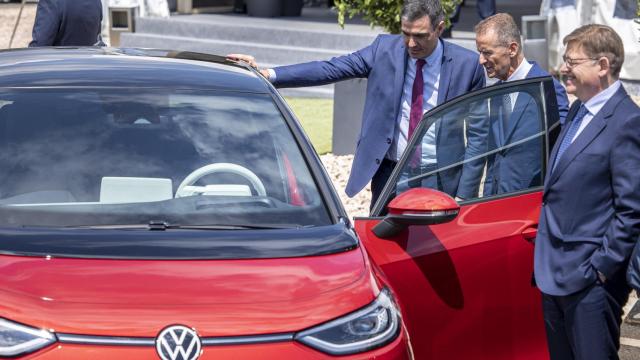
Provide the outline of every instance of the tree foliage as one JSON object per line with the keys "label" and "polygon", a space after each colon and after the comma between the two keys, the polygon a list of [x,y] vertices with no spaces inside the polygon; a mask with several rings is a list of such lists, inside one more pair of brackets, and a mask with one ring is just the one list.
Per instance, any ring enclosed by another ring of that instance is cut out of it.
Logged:
{"label": "tree foliage", "polygon": [[[340,26],[344,26],[345,17],[351,18],[356,15],[360,15],[373,26],[378,26],[383,28],[387,31],[395,34],[400,33],[400,14],[403,0],[335,0],[335,5],[338,11],[338,21]],[[450,26],[449,18],[454,13],[456,6],[460,4],[463,0],[440,0],[445,14],[445,21],[446,27]]]}

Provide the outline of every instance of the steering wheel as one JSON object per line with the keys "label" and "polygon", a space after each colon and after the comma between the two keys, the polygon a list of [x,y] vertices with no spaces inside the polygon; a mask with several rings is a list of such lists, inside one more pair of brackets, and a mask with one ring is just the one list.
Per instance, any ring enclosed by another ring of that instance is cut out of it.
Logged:
{"label": "steering wheel", "polygon": [[181,197],[190,196],[192,192],[186,191],[187,187],[194,184],[203,177],[211,174],[223,172],[224,173],[230,173],[242,176],[249,181],[259,196],[267,196],[264,185],[257,175],[250,170],[240,165],[229,163],[214,163],[199,168],[190,173],[181,183],[177,189],[175,196],[176,198]]}

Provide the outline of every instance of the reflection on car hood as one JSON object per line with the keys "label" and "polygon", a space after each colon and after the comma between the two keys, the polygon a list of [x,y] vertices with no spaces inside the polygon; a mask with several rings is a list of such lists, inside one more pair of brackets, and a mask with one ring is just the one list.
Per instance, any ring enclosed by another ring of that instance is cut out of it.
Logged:
{"label": "reflection on car hood", "polygon": [[186,261],[146,260],[67,259],[0,256],[0,314],[13,320],[65,333],[120,336],[154,336],[167,325],[179,323],[197,328],[201,336],[231,336],[295,331],[340,316],[370,302],[376,294],[367,264],[360,249],[337,254],[300,258],[248,260],[192,260]]}

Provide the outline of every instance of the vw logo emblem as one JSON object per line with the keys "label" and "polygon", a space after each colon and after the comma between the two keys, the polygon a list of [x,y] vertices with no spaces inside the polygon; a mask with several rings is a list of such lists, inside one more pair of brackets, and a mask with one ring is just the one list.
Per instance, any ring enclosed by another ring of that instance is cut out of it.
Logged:
{"label": "vw logo emblem", "polygon": [[156,338],[156,349],[158,354],[162,360],[195,360],[200,357],[202,348],[200,339],[196,332],[192,329],[181,325],[174,325],[164,329]]}

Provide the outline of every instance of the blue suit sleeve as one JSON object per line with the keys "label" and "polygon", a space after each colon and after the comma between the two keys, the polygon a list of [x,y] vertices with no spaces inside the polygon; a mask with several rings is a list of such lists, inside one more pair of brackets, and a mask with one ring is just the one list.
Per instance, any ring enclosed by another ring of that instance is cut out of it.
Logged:
{"label": "blue suit sleeve", "polygon": [[371,45],[350,54],[338,57],[325,61],[316,61],[273,68],[276,74],[276,78],[273,84],[276,87],[295,87],[314,86],[327,84],[353,78],[362,78],[367,77],[372,69],[376,50],[380,41],[380,36],[378,36]]}
{"label": "blue suit sleeve", "polygon": [[32,40],[29,45],[29,47],[47,46],[52,46],[54,42],[59,29],[61,20],[59,11],[56,5],[56,1],[50,0],[40,0],[37,6],[36,17],[32,32]]}
{"label": "blue suit sleeve", "polygon": [[591,258],[591,262],[595,268],[609,278],[613,276],[627,260],[631,253],[640,233],[640,176],[640,132],[629,130],[634,129],[640,129],[640,114],[635,106],[636,112],[626,118],[623,125],[618,127],[617,141],[613,147],[610,156],[613,197],[614,216],[605,235],[602,247],[597,250]]}
{"label": "blue suit sleeve", "polygon": [[636,244],[634,251],[631,256],[629,267],[627,273],[627,280],[630,285],[640,294],[640,240]]}
{"label": "blue suit sleeve", "polygon": [[471,92],[482,88],[485,87],[485,76],[483,66],[478,62],[477,61],[476,66],[472,82]]}
{"label": "blue suit sleeve", "polygon": [[566,117],[568,113],[569,107],[569,103],[567,95],[565,89],[559,82],[559,81],[554,78],[554,84],[559,115],[559,121],[561,125],[564,125]]}

